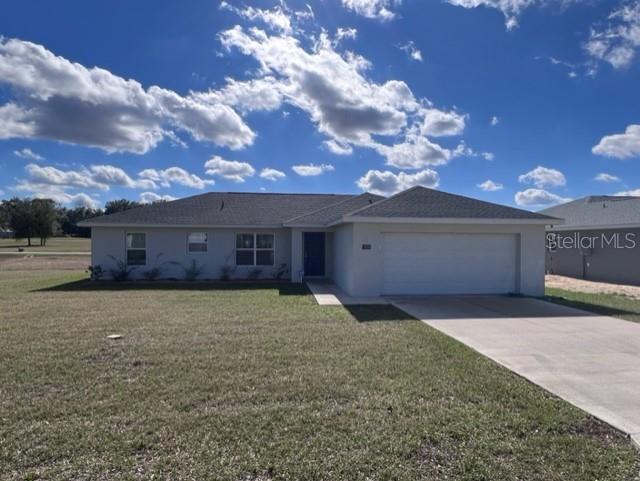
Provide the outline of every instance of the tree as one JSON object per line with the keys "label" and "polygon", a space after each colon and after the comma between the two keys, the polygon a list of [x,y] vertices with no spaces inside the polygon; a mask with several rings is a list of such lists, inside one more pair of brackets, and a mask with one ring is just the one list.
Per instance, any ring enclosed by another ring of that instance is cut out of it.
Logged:
{"label": "tree", "polygon": [[110,214],[125,211],[134,208],[139,207],[143,205],[136,201],[132,201],[127,199],[118,199],[109,201],[105,205],[105,214]]}
{"label": "tree", "polygon": [[3,201],[3,209],[8,217],[8,226],[13,231],[15,239],[24,238],[28,239],[28,245],[31,246],[31,239],[35,234],[33,212],[31,208],[31,200],[15,197],[11,199]]}
{"label": "tree", "polygon": [[84,220],[104,214],[101,209],[94,209],[86,207],[78,207],[71,209],[60,207],[58,210],[58,221],[61,232],[65,235],[85,237],[90,237],[91,229],[86,227],[78,227],[77,223]]}
{"label": "tree", "polygon": [[40,238],[40,245],[42,246],[46,245],[47,240],[53,233],[53,228],[57,218],[56,213],[56,205],[54,201],[50,199],[32,199],[29,206],[31,213],[31,217],[33,224],[33,233]]}

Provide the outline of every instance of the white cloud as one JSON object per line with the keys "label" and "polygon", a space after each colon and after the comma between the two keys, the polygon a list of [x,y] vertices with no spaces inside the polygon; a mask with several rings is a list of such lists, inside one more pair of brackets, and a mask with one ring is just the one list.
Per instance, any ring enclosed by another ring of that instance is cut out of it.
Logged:
{"label": "white cloud", "polygon": [[35,160],[37,161],[44,160],[44,157],[32,151],[32,150],[28,148],[24,148],[20,150],[15,150],[13,151],[14,155],[24,159]]}
{"label": "white cloud", "polygon": [[329,151],[336,155],[350,155],[353,153],[353,149],[350,145],[341,143],[335,140],[331,139],[323,142],[323,143]]}
{"label": "white cloud", "polygon": [[175,200],[178,198],[168,195],[159,195],[153,192],[144,192],[140,194],[140,199],[141,203],[146,204],[152,203],[160,201],[170,201]]}
{"label": "white cloud", "polygon": [[136,189],[156,189],[157,185],[151,179],[133,179],[122,169],[118,167],[110,165],[92,165],[90,168],[92,179],[102,184],[109,185],[113,185]]}
{"label": "white cloud", "polygon": [[221,90],[191,94],[194,98],[205,103],[222,103],[237,108],[242,112],[257,111],[265,111],[276,110],[282,105],[283,99],[283,89],[281,83],[272,76],[266,76],[266,77],[244,81],[238,81],[231,78],[226,78],[226,84]]}
{"label": "white cloud", "polygon": [[99,207],[99,203],[89,195],[83,192],[74,193],[70,193],[66,191],[64,186],[54,185],[43,183],[35,183],[22,180],[15,186],[15,190],[25,192],[31,197],[52,199],[54,202],[74,207],[86,207],[94,209]]}
{"label": "white cloud", "polygon": [[446,164],[452,158],[452,152],[432,142],[425,136],[409,133],[405,138],[404,142],[392,146],[378,145],[377,150],[387,158],[387,164],[398,168],[419,169],[429,166],[434,166]]}
{"label": "white cloud", "polygon": [[421,132],[423,135],[440,136],[450,136],[459,135],[464,132],[467,115],[461,115],[454,111],[447,112],[436,109],[430,108],[428,109],[423,109],[424,120],[421,126]]}
{"label": "white cloud", "polygon": [[640,1],[626,1],[609,15],[609,23],[604,29],[591,29],[590,36],[584,47],[588,54],[596,59],[607,62],[617,69],[627,67],[633,60],[640,45]]}
{"label": "white cloud", "polygon": [[231,107],[218,103],[204,103],[191,94],[186,97],[154,85],[145,90],[139,82],[122,78],[98,67],[88,68],[55,55],[41,45],[15,39],[0,39],[0,85],[10,87],[16,94],[15,98],[0,107],[0,138],[42,138],[97,147],[109,152],[126,151],[141,154],[153,148],[164,138],[177,139],[174,129],[187,132],[196,140],[209,142],[236,149],[252,144],[255,134]]}
{"label": "white cloud", "polygon": [[631,190],[619,192],[614,195],[618,196],[625,196],[640,197],[640,189],[634,189],[636,190]]}
{"label": "white cloud", "polygon": [[334,38],[334,45],[346,39],[350,39],[354,40],[357,36],[357,30],[354,28],[345,28],[339,27],[336,31]]}
{"label": "white cloud", "polygon": [[[447,0],[447,2],[455,6],[466,8],[488,7],[497,9],[501,11],[505,17],[506,28],[510,30],[518,26],[518,18],[523,10],[535,4],[549,3],[548,1],[542,0]],[[567,3],[571,0],[558,0],[558,4]]]}
{"label": "white cloud", "polygon": [[415,45],[414,41],[411,41],[398,47],[407,54],[411,60],[422,62],[423,58],[421,52]]}
{"label": "white cloud", "polygon": [[491,192],[495,191],[502,190],[504,186],[503,185],[502,183],[495,182],[491,180],[486,180],[486,181],[482,183],[477,185],[480,189],[484,191]]}
{"label": "white cloud", "polygon": [[623,159],[638,156],[640,156],[640,125],[636,124],[632,124],[627,127],[624,133],[604,136],[597,145],[592,148],[592,153],[599,155]]}
{"label": "white cloud", "polygon": [[311,163],[304,165],[296,165],[292,166],[292,170],[297,174],[301,176],[317,176],[322,174],[326,172],[334,171],[335,169],[333,165],[327,164],[322,164],[318,165]]}
{"label": "white cloud", "polygon": [[215,184],[215,181],[207,179],[203,179],[198,176],[178,167],[173,166],[166,169],[146,169],[138,173],[138,177],[160,183],[164,187],[169,187],[173,184],[176,184],[196,189],[204,189],[207,185],[211,185]]}
{"label": "white cloud", "polygon": [[109,189],[107,183],[99,181],[93,177],[92,173],[84,169],[80,171],[63,171],[51,166],[40,166],[32,163],[25,166],[25,170],[30,178],[30,182],[37,184],[62,186],[63,187],[94,188],[94,189],[105,190]]}
{"label": "white cloud", "polygon": [[242,8],[237,8],[225,1],[220,2],[220,9],[225,9],[231,11],[248,20],[261,22],[273,29],[288,34],[292,32],[292,28],[290,16],[285,12],[282,6],[277,6],[270,10],[257,8],[249,6]]}
{"label": "white cloud", "polygon": [[393,19],[396,14],[390,9],[400,4],[402,0],[342,0],[342,5],[346,8],[358,14],[367,18],[377,19],[385,21]]}
{"label": "white cloud", "polygon": [[571,201],[573,199],[567,198],[563,198],[557,195],[541,189],[530,188],[516,193],[515,198],[516,205],[530,207],[539,207],[548,206]]}
{"label": "white cloud", "polygon": [[272,181],[276,181],[280,179],[282,179],[286,177],[285,173],[279,170],[271,168],[263,168],[259,174],[261,178]]}
{"label": "white cloud", "polygon": [[555,169],[539,166],[534,169],[518,177],[519,182],[532,184],[539,188],[550,187],[566,186],[566,179],[563,173]]}
{"label": "white cloud", "polygon": [[255,169],[250,164],[245,162],[225,160],[219,156],[214,156],[205,163],[206,174],[219,177],[239,183],[244,182],[245,178],[253,176],[255,173]]}
{"label": "white cloud", "polygon": [[491,121],[490,119],[490,124],[493,126],[497,125],[500,121],[499,117],[495,116],[492,116]]}
{"label": "white cloud", "polygon": [[600,173],[596,175],[594,179],[601,182],[607,183],[620,182],[620,178],[616,176],[606,173]]}
{"label": "white cloud", "polygon": [[495,154],[491,152],[482,152],[481,155],[484,159],[490,161],[494,160],[495,156]]}
{"label": "white cloud", "polygon": [[397,175],[390,171],[370,170],[359,179],[356,183],[362,190],[380,195],[390,195],[417,185],[421,185],[427,187],[437,187],[439,183],[439,177],[437,172],[431,169],[427,169],[411,174],[400,172]]}

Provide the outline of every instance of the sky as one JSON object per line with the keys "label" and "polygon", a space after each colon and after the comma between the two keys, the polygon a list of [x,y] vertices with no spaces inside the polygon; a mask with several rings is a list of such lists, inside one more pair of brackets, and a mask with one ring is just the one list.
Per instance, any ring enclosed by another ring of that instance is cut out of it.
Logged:
{"label": "sky", "polygon": [[4,3],[0,17],[0,199],[15,196],[49,197],[67,206],[102,207],[106,201],[123,197],[146,202],[184,197],[208,191],[356,193],[366,191],[387,196],[416,184],[533,210],[589,195],[640,195],[640,0],[387,0],[217,1],[112,0],[108,2],[23,0]]}

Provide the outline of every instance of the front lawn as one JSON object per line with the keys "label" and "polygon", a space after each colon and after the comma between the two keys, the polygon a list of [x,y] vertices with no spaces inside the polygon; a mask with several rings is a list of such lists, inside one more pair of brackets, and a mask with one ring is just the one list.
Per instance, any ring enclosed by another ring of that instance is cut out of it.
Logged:
{"label": "front lawn", "polygon": [[78,237],[51,237],[47,239],[45,246],[39,246],[39,238],[35,237],[31,239],[31,246],[28,246],[27,239],[0,239],[0,253],[5,252],[14,252],[21,248],[29,252],[85,252],[89,253],[91,249],[91,239]]}
{"label": "front lawn", "polygon": [[[634,480],[640,467],[638,453],[624,436],[444,335],[391,307],[369,306],[346,308],[317,305],[302,287],[289,285],[139,285],[132,289],[110,284],[103,288],[77,281],[84,275],[75,271],[0,271],[0,479],[107,479],[236,480],[541,480]],[[123,334],[121,340],[108,340],[107,334]]]}
{"label": "front lawn", "polygon": [[546,295],[550,301],[603,315],[612,316],[631,321],[640,322],[640,300],[625,296],[609,294],[601,294],[570,291],[562,289],[552,288],[546,288]]}

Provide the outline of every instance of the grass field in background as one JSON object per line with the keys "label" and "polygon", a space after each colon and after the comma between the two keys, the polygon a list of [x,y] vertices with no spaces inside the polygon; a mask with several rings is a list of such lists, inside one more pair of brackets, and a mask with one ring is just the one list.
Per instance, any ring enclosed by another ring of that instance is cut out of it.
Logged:
{"label": "grass field in background", "polygon": [[640,322],[640,300],[625,296],[610,294],[601,294],[581,292],[577,292],[554,288],[546,288],[546,294],[549,300],[561,304],[586,310],[603,315],[612,316],[631,321]]}
{"label": "grass field in background", "polygon": [[46,246],[39,246],[39,238],[32,238],[32,243],[31,247],[28,246],[27,239],[0,239],[0,255],[4,252],[16,251],[20,248],[24,248],[26,251],[41,252],[51,251],[52,252],[90,252],[91,239],[75,237],[52,237],[47,240]]}
{"label": "grass field in background", "polygon": [[[134,286],[86,283],[82,272],[50,269],[0,272],[0,479],[5,480],[42,479],[121,479],[267,480],[563,480],[626,480],[635,478],[640,467],[638,453],[624,436],[446,336],[390,306],[319,307],[303,287],[296,285],[138,284]],[[112,342],[106,335],[120,333],[124,338]]]}

